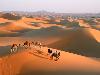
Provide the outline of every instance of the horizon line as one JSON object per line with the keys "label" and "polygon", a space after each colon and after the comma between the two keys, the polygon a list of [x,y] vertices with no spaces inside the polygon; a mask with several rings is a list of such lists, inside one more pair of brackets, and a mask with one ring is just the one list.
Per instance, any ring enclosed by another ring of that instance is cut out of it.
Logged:
{"label": "horizon line", "polygon": [[0,10],[0,12],[31,12],[29,13],[34,12],[44,12],[51,13],[55,13],[68,14],[100,14],[100,12],[58,12],[45,10],[37,10],[33,11],[23,10]]}

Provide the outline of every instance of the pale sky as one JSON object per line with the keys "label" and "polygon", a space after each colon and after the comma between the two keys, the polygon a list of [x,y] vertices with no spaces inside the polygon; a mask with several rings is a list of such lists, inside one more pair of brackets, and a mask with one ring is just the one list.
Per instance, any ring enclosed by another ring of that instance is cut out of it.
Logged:
{"label": "pale sky", "polygon": [[0,11],[8,11],[6,10],[13,11],[11,10],[18,11],[37,11],[44,10],[52,12],[56,12],[69,13],[100,13],[100,0],[0,0]]}

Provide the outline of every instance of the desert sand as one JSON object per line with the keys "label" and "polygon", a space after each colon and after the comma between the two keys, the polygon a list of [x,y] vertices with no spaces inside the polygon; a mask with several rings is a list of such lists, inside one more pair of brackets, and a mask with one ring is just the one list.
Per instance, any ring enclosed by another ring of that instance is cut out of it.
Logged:
{"label": "desert sand", "polygon": [[[97,61],[90,58],[89,58],[82,56],[71,53],[66,52],[62,51],[60,51],[61,53],[60,59],[57,61],[51,60],[49,56],[47,56],[47,49],[49,48],[45,47],[42,47],[42,52],[44,53],[40,54],[36,52],[38,51],[35,51],[40,48],[37,48],[39,47],[25,50],[24,49],[15,54],[6,56],[1,58],[0,62],[1,64],[0,63],[1,70],[0,68],[1,72],[1,75],[29,75],[29,74],[33,75],[35,74],[40,75],[42,73],[45,75],[50,72],[52,75],[52,73],[56,73],[56,74],[60,72],[62,73],[64,72],[65,74],[63,75],[67,75],[68,73],[72,73],[70,74],[75,75],[75,73],[79,75],[80,75],[80,71],[81,72],[86,75],[91,74],[95,75],[95,73],[100,74],[99,71],[100,73],[100,62]],[[53,50],[55,50],[54,48]]]}
{"label": "desert sand", "polygon": [[95,29],[88,29],[89,31],[95,39],[99,42],[100,42],[100,31]]}
{"label": "desert sand", "polygon": [[[82,23],[81,25],[86,27],[84,28],[68,28],[70,29],[64,28],[60,25],[52,24],[48,24],[48,22],[38,18],[27,18],[23,17],[22,19],[15,21],[9,21],[1,18],[0,21],[1,21],[0,23],[5,23],[1,26],[0,27],[0,75],[100,75],[100,61],[93,59],[93,57],[96,58],[100,58],[100,31],[91,27],[88,25],[85,26],[85,23],[81,22]],[[18,44],[23,44],[26,40],[30,41],[34,41],[34,40],[42,42],[47,47],[42,47],[41,49],[38,47],[34,47],[26,49],[24,48],[20,48],[19,47],[18,52],[11,54],[10,51],[11,45],[15,43]],[[47,49],[50,48],[55,51],[56,50],[57,50],[62,53],[61,54],[60,59],[57,61],[51,60],[49,55],[47,55]],[[36,26],[32,25],[31,22],[41,22]],[[43,53],[41,54],[37,52],[37,50],[41,50]]]}

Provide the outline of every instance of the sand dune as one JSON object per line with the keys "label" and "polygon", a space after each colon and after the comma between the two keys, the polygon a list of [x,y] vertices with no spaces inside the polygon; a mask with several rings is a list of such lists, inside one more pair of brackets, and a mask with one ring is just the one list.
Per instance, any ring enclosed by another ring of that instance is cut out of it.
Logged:
{"label": "sand dune", "polygon": [[[91,29],[91,28],[78,28],[78,29],[69,29],[69,30],[65,29],[56,26],[56,27],[43,28],[38,30],[33,30],[25,33],[24,35],[22,35],[22,37],[32,37],[32,38],[38,38],[38,40],[42,40],[42,41],[45,41],[48,46],[48,47],[56,48],[57,49],[65,50],[66,51],[66,50],[70,52],[76,53],[76,54],[85,55],[85,56],[90,56],[90,57],[100,57],[99,52],[100,52],[99,49],[100,49],[100,45],[98,41],[99,40],[99,35],[96,35],[99,34],[99,31],[94,29]],[[54,40],[57,39],[56,41],[52,41],[54,37]],[[94,33],[95,31],[97,34]],[[50,40],[50,41],[47,41],[47,40]],[[52,39],[50,39],[51,37]],[[52,41],[51,43],[50,41]],[[41,37],[39,38],[39,37]],[[46,39],[44,40],[44,39]],[[62,34],[63,33],[63,34]]]}
{"label": "sand dune", "polygon": [[88,30],[97,41],[100,42],[100,31],[95,29],[88,29]]}
{"label": "sand dune", "polygon": [[0,36],[15,36],[19,35],[23,32],[26,32],[33,29],[38,29],[42,27],[37,27],[28,25],[23,22],[19,21],[17,21],[13,22],[5,23],[4,25],[0,26]]}
{"label": "sand dune", "polygon": [[47,23],[47,22],[42,19],[36,18],[28,18],[24,17],[20,20],[27,23],[32,22],[36,22]]}
{"label": "sand dune", "polygon": [[79,24],[81,27],[90,28],[91,26],[87,23],[83,20],[85,19],[80,19],[82,20],[78,20]]}
{"label": "sand dune", "polygon": [[94,26],[98,29],[100,29],[100,25],[98,25]]}
{"label": "sand dune", "polygon": [[30,26],[24,23],[25,22],[15,21],[17,22],[13,22],[1,27],[0,26],[0,30],[4,30],[13,31],[18,31],[26,29],[35,29],[35,27],[34,26]]}
{"label": "sand dune", "polygon": [[[24,37],[35,37],[33,36],[40,37],[44,37],[42,36],[47,37],[45,36],[49,37],[51,36],[56,37],[54,36],[59,37],[64,34],[66,33],[64,32],[68,33],[67,32],[65,29],[61,28],[58,26],[50,26],[52,27],[43,28],[35,30],[30,31],[25,33],[26,34],[21,35]],[[63,33],[63,34],[62,35],[62,33]]]}
{"label": "sand dune", "polygon": [[[24,52],[20,52],[16,54],[14,54],[10,56],[8,56],[1,58],[2,60],[0,62],[1,63],[0,66],[1,66],[0,71],[2,71],[3,75],[35,75],[33,74],[40,75],[42,73],[44,74],[42,75],[46,75],[50,73],[53,75],[62,75],[64,72],[64,75],[70,75],[67,73],[71,73],[71,75],[80,75],[80,71],[81,72],[86,75],[91,74],[95,75],[96,74],[100,75],[100,62],[93,60],[90,58],[85,57],[70,53],[62,51],[61,52],[61,56],[59,60],[58,61],[50,60],[49,56],[46,55],[48,47],[47,49],[47,47],[43,47],[42,50],[43,50],[43,54],[37,54],[39,53],[35,52],[35,49],[23,51]],[[55,74],[52,73],[56,72],[55,73]],[[73,71],[74,73],[74,74],[72,73]],[[61,74],[58,74],[59,73]]]}
{"label": "sand dune", "polygon": [[[40,23],[36,26],[37,25],[32,25],[29,23],[34,22],[34,19],[32,18],[23,18],[16,21],[10,22],[8,22],[2,23],[0,26],[0,32],[1,30],[0,36],[14,36],[23,35],[21,33],[29,31],[36,29],[46,28],[54,26],[57,26],[56,24],[43,24],[45,23],[41,21],[43,20],[35,20],[37,21],[35,22],[40,21],[42,22]],[[58,26],[59,27],[59,24]],[[14,35],[14,33],[15,33],[15,34]]]}
{"label": "sand dune", "polygon": [[[6,24],[1,26],[0,29],[0,30],[4,30],[8,31],[6,30],[11,31],[17,31],[27,29],[40,29],[41,27],[30,26],[30,25],[26,23],[27,21],[31,22],[33,20],[34,22],[33,18],[32,20],[29,18],[24,18],[26,19],[22,19],[17,21],[6,23]],[[6,22],[7,20],[6,19],[2,19],[1,17],[0,21]]]}
{"label": "sand dune", "polygon": [[[100,75],[100,61],[95,60],[89,57],[100,57],[100,31],[95,29],[93,29],[87,25],[86,26],[81,24],[79,25],[86,27],[84,28],[74,28],[69,29],[65,28],[65,29],[59,25],[59,26],[55,24],[47,24],[47,22],[42,19],[26,18],[25,17],[21,19],[16,21],[10,22],[7,20],[0,18],[0,21],[6,24],[0,26],[0,36],[5,35],[9,37],[0,37],[0,75],[42,75],[66,75]],[[19,43],[23,44],[22,43],[27,40],[30,41],[35,41],[33,40],[39,41],[48,46],[48,47],[45,47],[42,48],[43,54],[40,54],[36,52],[36,48],[28,49],[26,50],[22,48],[23,49],[19,49],[19,52],[11,55],[9,55],[10,51],[10,45],[14,43],[20,44]],[[61,56],[59,60],[58,61],[50,60],[49,56],[47,56],[47,50],[48,48],[49,47],[55,49],[51,49],[53,50],[57,49],[61,52]],[[29,24],[32,22],[42,22],[37,26],[36,26]],[[90,28],[85,28],[88,27]],[[15,37],[10,37],[13,36]],[[86,57],[87,55],[88,57]],[[12,35],[9,35],[10,34]],[[64,51],[61,51],[62,50]],[[84,56],[81,56],[82,55]]]}
{"label": "sand dune", "polygon": [[[97,41],[94,37],[92,33],[91,35],[90,31],[93,29],[83,28],[82,29],[80,28],[78,29],[70,31],[69,29],[67,32],[64,33],[63,31],[63,35],[59,38],[62,38],[58,41],[47,46],[54,48],[65,50],[69,50],[67,51],[71,52],[83,55],[94,57],[100,57],[99,53],[100,47],[99,41],[98,43]],[[95,34],[94,34],[95,36],[97,35]],[[97,38],[99,38],[98,36]]]}
{"label": "sand dune", "polygon": [[92,27],[98,30],[100,30],[100,25],[93,25]]}
{"label": "sand dune", "polygon": [[[35,40],[43,42],[43,43],[49,47],[67,51],[82,55],[86,56],[95,57],[100,57],[99,53],[100,45],[98,41],[96,40],[99,40],[99,35],[96,35],[99,34],[99,31],[95,30],[95,29],[85,28],[72,29],[67,30],[56,26],[54,28],[52,25],[52,27],[37,29],[36,29],[29,31],[25,32],[19,36],[14,38],[12,37],[0,38],[1,39],[1,43],[0,43],[3,47],[3,42],[6,46],[7,45],[11,44],[11,42],[13,43],[17,41],[15,40],[19,41],[24,40],[31,40],[29,41],[33,40],[33,41]],[[97,34],[93,33],[95,31],[97,32]],[[13,40],[9,40],[8,42],[8,39],[12,39]],[[7,42],[6,44],[5,41],[7,41]],[[14,35],[16,36],[15,33]]]}
{"label": "sand dune", "polygon": [[0,23],[3,23],[11,21],[10,20],[2,18],[0,18]]}

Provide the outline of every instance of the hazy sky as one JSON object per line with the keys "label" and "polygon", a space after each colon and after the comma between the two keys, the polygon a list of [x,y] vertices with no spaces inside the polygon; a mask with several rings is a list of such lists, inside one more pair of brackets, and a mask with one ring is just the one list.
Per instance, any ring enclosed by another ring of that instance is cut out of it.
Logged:
{"label": "hazy sky", "polygon": [[58,12],[73,13],[99,13],[100,11],[100,0],[0,0],[0,9],[1,11],[4,10],[6,11],[7,10],[13,11],[11,10],[20,11],[35,11],[44,10],[54,12]]}

